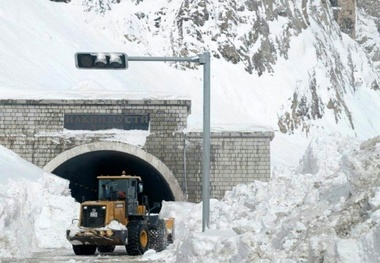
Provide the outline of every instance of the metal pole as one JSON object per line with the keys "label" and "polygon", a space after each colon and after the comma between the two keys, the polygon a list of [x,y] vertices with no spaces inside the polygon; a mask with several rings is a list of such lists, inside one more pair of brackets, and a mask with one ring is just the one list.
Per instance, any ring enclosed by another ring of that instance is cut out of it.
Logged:
{"label": "metal pole", "polygon": [[202,189],[203,203],[202,230],[203,233],[209,227],[210,207],[210,53],[206,52],[199,56],[199,63],[204,65],[204,79],[203,110],[203,150],[202,154],[203,158],[203,179],[202,181],[203,185]]}
{"label": "metal pole", "polygon": [[198,63],[203,65],[203,76],[204,80],[203,87],[203,134],[202,171],[203,175],[202,182],[202,200],[203,204],[202,209],[202,232],[209,228],[210,214],[210,145],[210,99],[211,95],[210,88],[210,52],[205,52],[201,54],[197,57],[128,57],[128,61],[147,61],[170,62],[187,62]]}
{"label": "metal pole", "polygon": [[184,179],[184,185],[186,201],[188,201],[188,191],[187,174],[187,163],[186,144],[186,136],[184,132],[183,134],[183,158],[184,162],[183,160]]}

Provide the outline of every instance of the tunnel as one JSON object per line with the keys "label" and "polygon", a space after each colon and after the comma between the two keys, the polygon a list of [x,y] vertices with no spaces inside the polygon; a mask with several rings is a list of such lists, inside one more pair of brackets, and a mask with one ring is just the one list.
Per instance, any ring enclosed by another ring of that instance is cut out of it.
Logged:
{"label": "tunnel", "polygon": [[[93,144],[80,146],[61,154],[47,164],[44,169],[56,175],[69,180],[69,185],[72,197],[78,202],[82,202],[86,200],[98,200],[98,185],[97,176],[104,175],[121,175],[124,170],[127,175],[140,176],[143,182],[144,188],[143,195],[147,196],[149,201],[149,206],[152,207],[154,202],[182,200],[182,192],[174,176],[164,164],[156,158],[137,147],[131,145],[106,143],[97,144]],[[158,208],[151,212],[159,212]]]}

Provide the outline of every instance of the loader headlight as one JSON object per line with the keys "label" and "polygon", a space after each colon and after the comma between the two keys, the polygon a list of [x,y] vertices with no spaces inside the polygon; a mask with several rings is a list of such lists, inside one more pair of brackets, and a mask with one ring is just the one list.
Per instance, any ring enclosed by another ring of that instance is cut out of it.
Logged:
{"label": "loader headlight", "polygon": [[113,235],[113,231],[111,230],[107,230],[106,233],[107,236],[110,237]]}

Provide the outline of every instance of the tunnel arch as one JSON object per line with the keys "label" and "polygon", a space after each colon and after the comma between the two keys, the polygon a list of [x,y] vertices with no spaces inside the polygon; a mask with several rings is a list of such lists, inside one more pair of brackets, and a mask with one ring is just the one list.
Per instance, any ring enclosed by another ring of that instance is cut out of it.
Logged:
{"label": "tunnel arch", "polygon": [[[156,157],[138,147],[127,143],[117,142],[93,142],[95,143],[84,144],[73,148],[63,152],[47,163],[43,168],[45,171],[52,172],[57,171],[67,163],[79,158],[83,160],[83,156],[95,156],[101,154],[105,155],[107,154],[114,153],[119,158],[123,158],[122,155],[138,162],[142,165],[146,165],[151,171],[155,171],[166,183],[175,201],[183,201],[184,197],[183,193],[177,180],[168,167]],[[158,202],[162,200],[154,200]]]}

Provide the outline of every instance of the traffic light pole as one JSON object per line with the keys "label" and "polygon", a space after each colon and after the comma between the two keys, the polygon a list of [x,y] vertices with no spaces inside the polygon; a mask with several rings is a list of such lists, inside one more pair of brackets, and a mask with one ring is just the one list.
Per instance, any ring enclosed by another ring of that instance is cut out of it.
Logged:
{"label": "traffic light pole", "polygon": [[203,66],[203,136],[203,145],[202,160],[203,158],[202,169],[203,174],[202,181],[202,204],[202,232],[209,228],[210,214],[210,100],[211,96],[210,87],[210,52],[205,52],[195,57],[133,57],[127,56],[128,63],[130,61],[140,61],[144,62],[148,61],[167,62],[185,62],[198,63]]}

